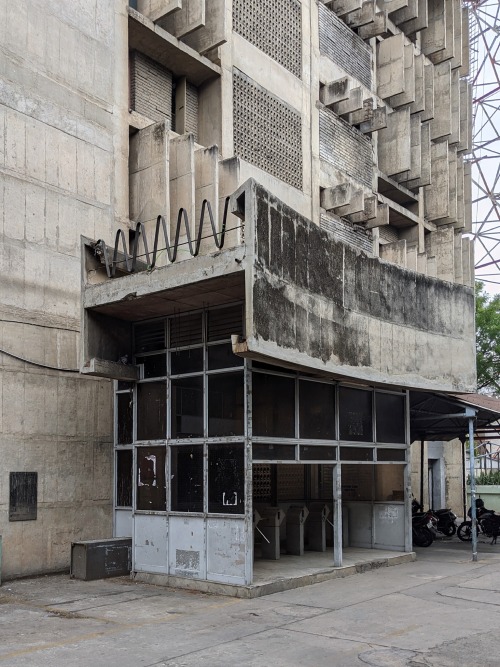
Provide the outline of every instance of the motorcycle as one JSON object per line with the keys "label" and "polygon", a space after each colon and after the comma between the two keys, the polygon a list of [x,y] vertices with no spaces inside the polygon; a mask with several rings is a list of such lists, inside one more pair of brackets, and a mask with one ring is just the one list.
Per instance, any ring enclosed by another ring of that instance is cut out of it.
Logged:
{"label": "motorcycle", "polygon": [[412,517],[412,534],[413,542],[414,546],[427,547],[433,544],[435,532],[437,528],[437,519],[430,510],[429,512],[414,513]]}
{"label": "motorcycle", "polygon": [[452,536],[456,533],[457,529],[456,523],[457,517],[451,509],[447,508],[436,510],[432,510],[438,521],[437,526],[437,530],[446,536]]}
{"label": "motorcycle", "polygon": [[[453,536],[457,531],[456,522],[457,517],[450,508],[444,508],[443,509],[433,510],[429,510],[435,518],[437,522],[432,522],[431,531],[434,531],[434,533],[439,532],[446,536]],[[415,498],[412,499],[412,514],[414,515],[421,511],[421,506]]]}
{"label": "motorcycle", "polygon": [[[488,538],[492,538],[491,544],[496,543],[497,536],[500,534],[500,516],[493,511],[489,510],[484,507],[484,503],[479,498],[480,504],[476,500],[477,523],[477,535],[481,534]],[[472,520],[466,520],[457,528],[457,535],[460,540],[464,542],[468,542],[472,541]],[[471,515],[471,507],[467,513],[470,518]]]}

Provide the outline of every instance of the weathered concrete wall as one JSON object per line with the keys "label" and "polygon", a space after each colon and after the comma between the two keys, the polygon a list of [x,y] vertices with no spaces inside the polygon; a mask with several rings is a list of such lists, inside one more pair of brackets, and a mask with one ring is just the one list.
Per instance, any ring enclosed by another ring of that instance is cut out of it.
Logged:
{"label": "weathered concrete wall", "polygon": [[[111,536],[112,456],[111,383],[51,369],[56,368],[79,369],[80,290],[81,281],[80,234],[95,238],[108,234],[125,216],[127,179],[122,177],[128,130],[120,131],[116,117],[128,111],[126,20],[123,2],[43,0],[19,0],[16,4],[0,2],[0,217],[0,382],[2,387],[0,451],[0,533],[3,537],[3,577],[68,568],[71,540]],[[36,521],[9,522],[9,472],[38,472],[38,504]],[[12,358],[10,354],[42,364],[37,366]]]}
{"label": "weathered concrete wall", "polygon": [[250,351],[356,378],[417,388],[433,388],[443,390],[473,390],[475,383],[473,321],[474,297],[471,289],[409,271],[369,256],[337,241],[329,234],[284,205],[255,182],[249,180],[241,190],[245,192],[247,239],[253,239],[253,269],[247,292],[247,343]]}

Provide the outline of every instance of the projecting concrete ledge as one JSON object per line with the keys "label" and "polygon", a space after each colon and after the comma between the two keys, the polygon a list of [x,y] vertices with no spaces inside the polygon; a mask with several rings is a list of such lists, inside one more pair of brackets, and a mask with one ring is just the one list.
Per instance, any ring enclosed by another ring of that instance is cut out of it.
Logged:
{"label": "projecting concrete ledge", "polygon": [[[156,573],[134,572],[131,576],[132,580],[150,584],[197,591],[210,594],[221,595],[245,599],[250,599],[324,582],[329,580],[346,577],[385,567],[403,564],[416,560],[415,552],[402,553],[398,552],[382,552],[383,556],[364,559],[353,563],[349,557],[350,564],[340,567],[328,567],[304,573],[304,566],[298,567],[285,563],[289,558],[297,562],[307,557],[285,557],[279,561],[256,561],[255,583],[249,586],[228,584]],[[278,576],[265,572],[265,567],[268,563],[274,569],[275,564],[282,564],[283,576]],[[264,565],[261,572],[258,567]]]}

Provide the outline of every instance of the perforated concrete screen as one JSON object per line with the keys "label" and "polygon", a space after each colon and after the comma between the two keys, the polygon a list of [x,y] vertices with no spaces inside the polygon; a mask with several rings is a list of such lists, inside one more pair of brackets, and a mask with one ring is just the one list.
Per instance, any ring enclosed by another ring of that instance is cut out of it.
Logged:
{"label": "perforated concrete screen", "polygon": [[233,30],[242,36],[299,78],[301,78],[302,59],[301,55],[302,41],[301,14],[301,4],[296,0],[233,0]]}
{"label": "perforated concrete screen", "polygon": [[233,104],[235,121],[234,126],[234,148],[235,154],[271,174],[297,188],[302,188],[302,155],[301,122],[300,114],[251,80],[242,73],[235,69],[233,73]]}

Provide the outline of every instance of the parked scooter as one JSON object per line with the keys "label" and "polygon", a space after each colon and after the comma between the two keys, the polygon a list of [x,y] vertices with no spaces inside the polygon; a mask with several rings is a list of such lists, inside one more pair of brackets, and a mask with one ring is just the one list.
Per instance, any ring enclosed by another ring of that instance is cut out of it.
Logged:
{"label": "parked scooter", "polygon": [[[491,544],[496,543],[497,538],[500,533],[500,515],[497,515],[493,510],[489,510],[484,507],[484,501],[479,498],[476,501],[477,531],[478,535],[482,534],[486,537],[492,537]],[[466,520],[458,527],[457,534],[458,538],[462,541],[467,542],[472,540],[472,520]],[[471,518],[471,507],[466,514]]]}
{"label": "parked scooter", "polygon": [[433,514],[434,514],[438,521],[437,526],[437,530],[446,536],[452,536],[456,533],[457,529],[456,523],[457,517],[451,509],[447,508],[446,509],[432,510]]}
{"label": "parked scooter", "polygon": [[435,533],[437,528],[437,520],[434,516],[431,511],[426,512],[418,512],[413,514],[412,519],[412,532],[413,544],[416,546],[427,547],[431,545],[434,540]]}
{"label": "parked scooter", "polygon": [[[435,532],[439,532],[446,536],[453,536],[456,532],[457,529],[456,524],[457,517],[450,508],[444,508],[443,509],[433,510],[429,510],[435,518],[436,520],[431,527],[431,531],[435,528]],[[421,506],[415,498],[412,499],[412,511],[413,515],[421,511]]]}

